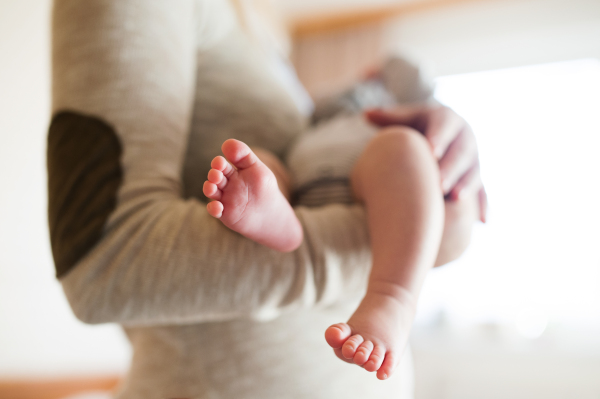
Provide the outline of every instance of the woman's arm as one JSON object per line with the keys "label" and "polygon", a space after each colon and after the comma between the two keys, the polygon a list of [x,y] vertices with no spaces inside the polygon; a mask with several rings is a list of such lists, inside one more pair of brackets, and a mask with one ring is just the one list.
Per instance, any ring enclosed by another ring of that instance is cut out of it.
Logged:
{"label": "woman's arm", "polygon": [[364,211],[358,206],[334,205],[318,209],[298,208],[297,213],[305,230],[305,241],[294,253],[282,254],[256,244],[227,229],[207,214],[204,204],[194,199],[182,200],[180,178],[194,95],[196,35],[195,15],[213,2],[124,0],[56,0],[53,13],[53,117],[48,138],[49,213],[52,247],[58,274],[73,310],[80,319],[90,323],[113,322],[129,324],[187,323],[249,317],[273,317],[285,310],[334,302],[344,295],[360,293],[366,283],[370,261]]}

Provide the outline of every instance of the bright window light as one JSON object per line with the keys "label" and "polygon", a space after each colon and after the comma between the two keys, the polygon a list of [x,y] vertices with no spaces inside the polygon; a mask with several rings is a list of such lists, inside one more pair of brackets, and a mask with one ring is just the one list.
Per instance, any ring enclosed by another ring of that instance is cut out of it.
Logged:
{"label": "bright window light", "polygon": [[424,288],[417,323],[426,324],[440,314],[455,324],[497,323],[511,325],[523,336],[533,338],[540,336],[549,323],[575,327],[600,328],[600,61],[595,59],[582,60],[444,77],[438,79],[436,97],[465,117],[474,129],[479,144],[482,175],[488,192],[490,207],[488,224],[475,227],[471,245],[463,257],[451,265],[432,271]]}

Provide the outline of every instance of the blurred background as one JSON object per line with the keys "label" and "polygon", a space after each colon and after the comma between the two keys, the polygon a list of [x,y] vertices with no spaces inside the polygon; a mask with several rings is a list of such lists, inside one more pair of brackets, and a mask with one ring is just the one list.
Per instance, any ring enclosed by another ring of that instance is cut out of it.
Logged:
{"label": "blurred background", "polygon": [[[525,398],[600,398],[600,131],[600,1],[587,0],[273,0],[285,18],[290,34],[291,56],[301,80],[315,99],[344,90],[390,54],[402,54],[421,66],[436,84],[436,97],[466,118],[475,130],[480,148],[482,173],[490,201],[489,223],[475,227],[471,246],[460,260],[431,272],[423,293],[411,341],[416,365],[416,399]],[[80,390],[109,390],[127,369],[131,349],[117,325],[87,326],[74,318],[54,274],[47,229],[46,206],[45,141],[49,117],[49,0],[0,0],[0,398],[61,398]]]}

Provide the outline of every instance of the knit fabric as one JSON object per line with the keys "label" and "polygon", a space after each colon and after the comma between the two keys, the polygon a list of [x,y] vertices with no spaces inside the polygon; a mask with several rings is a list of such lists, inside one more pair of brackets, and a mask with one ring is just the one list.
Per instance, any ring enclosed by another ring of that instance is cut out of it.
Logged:
{"label": "knit fabric", "polygon": [[[207,213],[201,188],[213,158],[226,138],[236,138],[282,155],[308,124],[290,95],[270,73],[265,58],[244,35],[229,4],[221,0],[148,1],[144,0],[56,0],[53,12],[53,115],[65,112],[103,122],[120,142],[120,177],[114,209],[107,216],[99,239],[84,255],[77,255],[60,280],[75,314],[86,323],[122,323],[134,349],[130,372],[116,397],[122,399],[145,398],[410,398],[412,385],[410,354],[405,355],[399,371],[385,383],[361,369],[338,360],[322,338],[327,325],[348,319],[365,289],[370,266],[370,251],[364,209],[358,205],[333,204],[316,208],[296,207],[306,234],[300,249],[286,255],[263,247],[229,230]],[[66,123],[61,135],[75,141],[87,134],[84,123]],[[64,196],[78,195],[79,184],[71,184]],[[63,229],[70,234],[86,233],[82,230]],[[58,217],[67,210],[57,204]],[[64,245],[57,245],[61,252],[70,250]]]}

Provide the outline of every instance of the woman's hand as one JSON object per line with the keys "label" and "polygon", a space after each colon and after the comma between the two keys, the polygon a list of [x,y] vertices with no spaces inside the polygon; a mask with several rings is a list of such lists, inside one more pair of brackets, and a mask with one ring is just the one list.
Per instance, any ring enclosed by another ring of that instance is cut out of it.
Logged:
{"label": "woman's hand", "polygon": [[382,127],[393,125],[403,125],[411,127],[419,131],[426,137],[439,164],[442,189],[447,201],[456,201],[476,194],[479,202],[479,220],[485,223],[487,208],[487,196],[480,177],[478,153],[475,137],[472,130],[465,120],[451,109],[440,105],[417,105],[415,106],[399,106],[389,109],[378,109],[370,110],[365,113],[367,119],[373,123]]}

